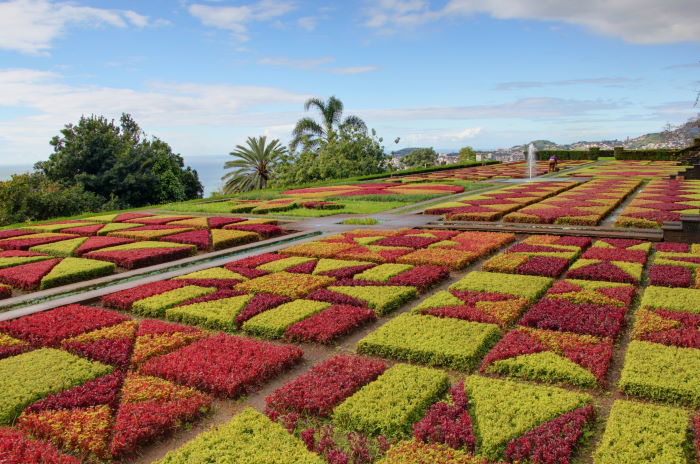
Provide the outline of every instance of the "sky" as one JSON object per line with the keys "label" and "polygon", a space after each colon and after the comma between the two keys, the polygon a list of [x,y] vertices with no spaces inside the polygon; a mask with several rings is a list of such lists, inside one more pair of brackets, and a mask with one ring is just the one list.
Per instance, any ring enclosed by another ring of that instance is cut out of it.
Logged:
{"label": "sky", "polygon": [[0,0],[0,164],[25,164],[48,158],[52,149],[48,142],[66,123],[76,123],[82,115],[99,114],[112,119],[129,112],[147,133],[161,138],[186,157],[227,154],[250,136],[265,135],[287,142],[295,122],[306,114],[302,106],[309,97],[339,97],[345,104],[345,113],[358,115],[383,138],[387,151],[414,146],[431,146],[443,150],[471,146],[478,149],[493,149],[545,138],[560,143],[630,137],[661,130],[666,123],[679,124],[700,112],[693,104],[700,87],[700,2],[694,0],[389,0],[327,1],[281,0],[140,0],[100,1]]}

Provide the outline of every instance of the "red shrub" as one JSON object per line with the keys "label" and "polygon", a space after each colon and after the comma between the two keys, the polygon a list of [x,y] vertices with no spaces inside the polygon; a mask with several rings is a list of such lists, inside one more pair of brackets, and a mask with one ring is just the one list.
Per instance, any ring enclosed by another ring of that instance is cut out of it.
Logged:
{"label": "red shrub", "polygon": [[98,236],[94,237],[90,237],[73,252],[77,256],[111,246],[115,246],[134,242],[133,240],[124,238],[104,236]]}
{"label": "red shrub", "polygon": [[49,273],[51,269],[62,260],[58,258],[55,258],[16,266],[3,269],[0,269],[0,282],[8,285],[26,290],[34,290],[38,288],[43,277]]}
{"label": "red shrub", "polygon": [[616,261],[635,262],[643,264],[646,263],[647,257],[646,251],[640,250],[631,250],[620,248],[610,248],[595,247],[587,249],[581,258],[590,259],[600,259],[608,261]]}
{"label": "red shrub", "polygon": [[30,463],[53,464],[80,464],[80,460],[74,457],[63,454],[52,444],[48,442],[31,439],[22,432],[16,429],[7,427],[0,427],[0,461],[4,464],[26,464]]}
{"label": "red shrub", "polygon": [[236,316],[236,325],[239,327],[246,321],[256,315],[280,305],[287,302],[292,301],[288,298],[277,295],[265,293],[258,293],[248,303],[244,309]]}
{"label": "red shrub", "polygon": [[112,308],[123,310],[129,310],[134,302],[145,298],[163,293],[178,288],[182,287],[186,284],[178,280],[169,280],[165,281],[159,281],[145,284],[124,290],[105,295],[101,297],[101,303],[105,306]]}
{"label": "red shrub", "polygon": [[449,276],[449,269],[441,266],[432,266],[427,265],[423,266],[417,266],[412,269],[390,278],[389,283],[393,285],[408,286],[416,287],[420,292],[424,292],[439,281]]}
{"label": "red shrub", "polygon": [[284,234],[286,232],[280,227],[275,225],[267,224],[234,224],[223,227],[226,229],[254,232],[257,233],[263,237],[268,238]]}
{"label": "red shrub", "polygon": [[195,245],[198,249],[203,250],[211,248],[211,239],[209,229],[200,229],[167,236],[160,239],[162,241]]}
{"label": "red shrub", "polygon": [[658,286],[677,287],[690,287],[694,286],[693,269],[682,266],[665,265],[653,264],[649,271],[649,281],[650,285]]}
{"label": "red shrub", "polygon": [[97,251],[85,254],[84,257],[112,262],[127,269],[132,269],[159,264],[188,257],[193,254],[193,250],[188,247],[182,247],[178,248],[158,248],[109,251]]}
{"label": "red shrub", "polygon": [[473,431],[470,414],[468,408],[468,402],[462,381],[450,390],[452,397],[452,405],[442,401],[432,405],[427,411],[423,419],[412,426],[416,440],[426,443],[433,443],[444,444],[455,449],[464,449],[473,454],[476,441]]}
{"label": "red shrub", "polygon": [[375,313],[370,309],[353,306],[341,305],[334,305],[306,319],[294,324],[286,330],[285,337],[295,341],[316,342],[326,344],[341,336],[349,333],[361,326],[376,319]]}
{"label": "red shrub", "polygon": [[420,248],[424,248],[431,244],[440,241],[436,238],[432,238],[415,236],[390,236],[374,243],[374,245],[385,246],[405,247],[417,249]]}
{"label": "red shrub", "polygon": [[125,375],[120,371],[115,371],[113,373],[94,379],[83,384],[48,396],[42,400],[36,402],[25,408],[24,412],[29,413],[33,413],[48,410],[72,409],[92,406],[102,404],[107,404],[116,409],[119,401],[119,392]]}
{"label": "red shrub", "polygon": [[582,334],[588,334],[598,336],[615,338],[622,326],[626,309],[622,307],[590,304],[578,304],[562,299],[543,298],[530,309],[521,319],[520,324],[531,327],[543,329],[567,331]]}
{"label": "red shrub", "polygon": [[233,267],[250,268],[255,268],[262,265],[275,261],[286,258],[286,256],[276,253],[266,253],[258,255],[231,262],[224,266],[231,271]]}
{"label": "red shrub", "polygon": [[306,299],[318,301],[322,301],[342,305],[349,305],[362,307],[366,307],[367,303],[363,301],[347,295],[325,289],[320,289],[307,296]]}

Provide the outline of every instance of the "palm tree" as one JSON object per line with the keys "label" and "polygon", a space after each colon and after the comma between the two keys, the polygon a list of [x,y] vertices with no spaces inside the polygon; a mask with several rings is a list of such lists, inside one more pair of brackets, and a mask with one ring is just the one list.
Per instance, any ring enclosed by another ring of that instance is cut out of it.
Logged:
{"label": "palm tree", "polygon": [[224,193],[233,193],[265,188],[271,177],[272,166],[286,153],[286,149],[277,138],[267,143],[266,135],[253,138],[249,136],[246,142],[247,146],[237,145],[232,153],[228,153],[236,159],[225,162],[224,169],[234,169],[223,176],[221,180],[226,180],[223,189]]}
{"label": "palm tree", "polygon": [[305,117],[299,120],[292,132],[293,138],[290,144],[290,151],[295,152],[300,143],[306,147],[312,148],[317,147],[323,141],[327,142],[333,139],[338,130],[344,127],[366,132],[367,128],[363,120],[356,116],[350,115],[344,119],[342,118],[343,108],[343,102],[332,95],[327,101],[317,98],[312,98],[306,101],[304,107],[305,111],[309,111],[312,107],[317,109],[321,113],[322,119],[321,124],[309,117]]}

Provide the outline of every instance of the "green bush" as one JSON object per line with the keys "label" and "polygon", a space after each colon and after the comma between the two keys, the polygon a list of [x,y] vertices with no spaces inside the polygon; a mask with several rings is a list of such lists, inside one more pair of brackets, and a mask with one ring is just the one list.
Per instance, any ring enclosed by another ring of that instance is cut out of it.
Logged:
{"label": "green bush", "polygon": [[404,437],[411,432],[412,424],[421,419],[428,407],[440,398],[449,385],[449,379],[446,373],[430,368],[401,364],[397,364],[386,371],[376,380],[365,386],[334,409],[333,420],[340,428],[350,431],[358,431],[372,435],[382,435],[394,438]]}
{"label": "green bush", "polygon": [[254,295],[242,295],[229,298],[224,298],[216,300],[175,307],[166,310],[165,315],[168,320],[196,325],[216,330],[231,331],[235,331],[237,328],[235,320],[238,315],[245,307]]}
{"label": "green bush", "polygon": [[230,463],[243,464],[323,464],[324,460],[317,455],[307,450],[303,443],[288,433],[283,427],[251,408],[246,408],[229,422],[202,433],[177,450],[171,452],[154,464]]}
{"label": "green bush", "polygon": [[700,406],[700,350],[693,348],[684,348],[673,346],[669,346],[643,341],[632,341],[629,345],[619,384],[620,389],[627,394],[655,400],[687,405],[695,407]]}
{"label": "green bush", "polygon": [[355,275],[354,279],[367,280],[381,282],[388,282],[393,277],[406,271],[413,269],[414,265],[389,263],[387,264],[382,264],[366,270]]}
{"label": "green bush", "polygon": [[466,290],[470,291],[499,293],[520,296],[528,299],[534,301],[543,295],[554,282],[552,278],[538,276],[518,275],[477,271],[473,271],[457,282],[448,287],[454,290]]}
{"label": "green bush", "polygon": [[87,280],[104,276],[111,274],[115,271],[116,267],[114,263],[90,259],[68,257],[62,259],[57,265],[53,267],[49,273],[41,279],[40,289],[47,289],[76,282]]}
{"label": "green bush", "polygon": [[688,439],[689,417],[688,412],[677,408],[619,400],[613,404],[602,439],[594,455],[593,464],[639,464],[648,463],[671,464],[687,464],[688,460],[685,450],[689,446]]}
{"label": "green bush", "polygon": [[592,396],[554,387],[534,385],[470,375],[465,382],[465,389],[470,402],[470,409],[475,430],[481,443],[481,454],[493,460],[500,459],[508,441],[545,422],[592,402]]}
{"label": "green bush", "polygon": [[0,360],[0,419],[0,425],[10,425],[27,405],[48,395],[83,383],[97,377],[111,372],[112,367],[96,362],[89,361],[64,351],[48,348],[44,348]]}
{"label": "green bush", "polygon": [[499,338],[499,329],[496,325],[423,315],[403,314],[390,321],[361,340],[357,345],[358,352],[418,363],[445,367],[462,371],[468,371],[474,368],[482,357]]}
{"label": "green bush", "polygon": [[645,289],[640,307],[647,307],[687,312],[696,314],[700,314],[700,289],[674,288],[650,286]]}
{"label": "green bush", "polygon": [[341,293],[363,301],[379,315],[384,315],[400,307],[403,303],[417,296],[417,290],[415,287],[401,286],[332,286],[327,289],[329,290]]}
{"label": "green bush", "polygon": [[73,256],[74,251],[84,243],[89,238],[85,237],[77,237],[79,238],[70,239],[31,247],[29,251],[40,253],[44,253],[52,256],[61,257],[66,257]]}
{"label": "green bush", "polygon": [[263,312],[246,321],[242,326],[243,330],[250,333],[271,338],[281,338],[288,327],[317,313],[331,306],[331,303],[300,299],[292,301]]}
{"label": "green bush", "polygon": [[132,308],[133,312],[143,316],[154,317],[163,317],[166,310],[181,303],[213,292],[217,290],[215,287],[203,287],[192,285],[188,285],[183,287],[172,290],[156,295],[139,300],[133,303]]}

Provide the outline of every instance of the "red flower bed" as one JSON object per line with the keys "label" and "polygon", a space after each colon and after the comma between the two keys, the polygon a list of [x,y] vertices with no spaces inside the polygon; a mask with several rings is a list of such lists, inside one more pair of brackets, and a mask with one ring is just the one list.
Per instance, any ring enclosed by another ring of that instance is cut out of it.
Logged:
{"label": "red flower bed", "polygon": [[695,283],[694,280],[693,269],[683,266],[665,265],[653,264],[649,271],[649,284],[656,286],[679,287],[694,287]]}
{"label": "red flower bed", "polygon": [[317,262],[315,261],[307,261],[309,262],[302,263],[298,265],[287,268],[286,272],[298,273],[311,274],[314,270],[316,266]]}
{"label": "red flower bed", "polygon": [[541,425],[530,430],[520,437],[512,440],[508,443],[505,453],[505,460],[510,463],[529,462],[540,464],[562,464],[569,463],[574,448],[583,434],[585,426],[595,418],[594,406],[588,405],[555,418]]}
{"label": "red flower bed", "polygon": [[178,280],[169,280],[165,281],[159,281],[142,285],[124,290],[105,295],[101,297],[101,303],[105,306],[112,308],[123,310],[129,310],[134,302],[178,288],[182,287],[186,284]]}
{"label": "red flower bed", "polygon": [[116,237],[102,236],[97,236],[89,238],[73,252],[77,256],[111,246],[116,246],[124,244],[133,243],[134,241],[130,239]]}
{"label": "red flower bed", "polygon": [[28,406],[24,411],[26,413],[33,413],[50,410],[72,409],[92,406],[98,404],[106,404],[116,409],[119,401],[118,393],[124,379],[124,374],[118,370],[113,373],[94,379],[83,384],[55,394],[50,395],[43,399]]}
{"label": "red flower bed", "polygon": [[233,271],[232,267],[251,268],[255,268],[262,265],[275,261],[286,258],[286,256],[276,253],[265,253],[262,254],[242,259],[235,261],[229,263],[224,266],[225,268]]}
{"label": "red flower bed", "polygon": [[629,274],[619,267],[612,263],[607,261],[602,261],[574,269],[570,269],[566,275],[567,278],[599,281],[604,281],[624,283],[639,284],[639,281],[636,277]]}
{"label": "red flower bed", "polygon": [[441,266],[427,266],[417,266],[411,269],[393,277],[388,282],[390,285],[411,286],[418,288],[419,292],[424,292],[442,279],[449,277],[449,269]]}
{"label": "red flower bed", "polygon": [[576,304],[566,300],[560,299],[543,298],[530,309],[521,320],[519,324],[535,328],[564,331],[612,338],[616,337],[623,325],[626,308],[617,306],[597,305],[588,303]]}
{"label": "red flower bed", "polygon": [[306,319],[296,323],[289,327],[285,333],[285,337],[295,341],[314,342],[326,344],[341,336],[349,333],[361,326],[376,319],[375,312],[369,309],[354,306],[340,305],[334,305]]}
{"label": "red flower bed", "polygon": [[598,241],[606,243],[616,248],[626,249],[627,248],[645,243],[643,240],[627,239],[603,238]]}
{"label": "red flower bed", "polygon": [[[184,306],[199,303],[217,300],[227,298],[244,295],[247,293],[242,291],[241,291],[230,288],[221,288],[216,291],[190,300],[187,300],[175,306]],[[213,280],[215,279],[190,279],[193,281]],[[193,284],[197,284],[192,282],[188,282],[187,285]],[[188,280],[186,279],[176,279],[179,280]],[[210,285],[202,285],[205,286],[212,286]]]}
{"label": "red flower bed", "polygon": [[45,254],[41,253],[27,251],[21,250],[2,250],[0,253],[0,257],[25,257],[42,256],[46,256]]}
{"label": "red flower bed", "polygon": [[22,432],[16,429],[7,427],[0,427],[0,461],[4,464],[26,464],[30,463],[53,464],[81,464],[80,460],[74,457],[63,454],[52,444],[48,442],[31,439]]}
{"label": "red flower bed", "polygon": [[135,219],[139,219],[148,218],[153,216],[152,214],[132,213],[122,213],[115,217],[112,222],[127,222],[125,221],[134,222],[139,222],[137,221],[132,221]]}
{"label": "red flower bed", "polygon": [[436,238],[432,238],[415,236],[390,236],[373,243],[373,245],[385,246],[404,247],[412,248],[416,249],[420,248],[424,248],[440,240]]}
{"label": "red flower bed", "polygon": [[[700,349],[700,314],[696,314],[662,309],[658,309],[652,313],[656,316],[664,319],[660,322],[652,320],[650,323],[639,319],[638,324],[642,326],[649,325],[643,329],[639,330],[639,334],[635,334],[634,337],[639,339],[671,346],[678,346],[688,348],[696,348]],[[646,311],[642,311],[639,317],[640,319],[649,317],[650,313]],[[660,323],[661,327],[653,326]]]}
{"label": "red flower bed", "polygon": [[567,268],[569,264],[568,259],[555,257],[541,256],[530,256],[527,261],[516,268],[516,273],[521,274],[550,277],[557,277],[563,273]]}
{"label": "red flower bed", "polygon": [[195,245],[198,249],[203,250],[211,248],[211,239],[209,230],[205,229],[200,229],[191,231],[174,234],[160,239],[162,241]]}
{"label": "red flower bed", "polygon": [[663,242],[655,244],[656,251],[663,252],[667,252],[686,253],[690,252],[690,245],[685,243]]}
{"label": "red flower bed", "polygon": [[524,243],[520,243],[515,245],[514,245],[507,250],[508,253],[513,253],[517,252],[530,253],[556,252],[560,252],[559,253],[567,251],[560,248],[544,245],[535,245]]}
{"label": "red flower bed", "polygon": [[258,293],[250,300],[246,306],[236,317],[235,323],[239,328],[244,322],[261,313],[287,302],[292,301],[288,298],[268,293]]}
{"label": "red flower bed", "polygon": [[34,290],[38,288],[43,277],[49,273],[53,267],[57,265],[62,260],[58,258],[20,265],[3,269],[0,269],[0,282],[14,287],[26,290]]}
{"label": "red flower bed", "polygon": [[215,216],[213,217],[209,217],[209,228],[214,229],[222,228],[227,225],[245,221],[247,220],[246,218],[228,217],[221,217]]}
{"label": "red flower bed", "polygon": [[616,261],[635,262],[645,264],[647,260],[647,255],[646,251],[640,250],[631,250],[620,248],[612,248],[595,247],[587,249],[581,258],[588,259],[600,259],[608,261]]}
{"label": "red flower bed", "polygon": [[16,229],[8,229],[6,230],[0,230],[0,240],[19,236],[26,235],[30,235],[34,232]]}
{"label": "red flower bed", "polygon": [[275,225],[269,224],[235,224],[231,225],[224,226],[224,229],[245,231],[258,233],[260,235],[265,238],[268,238],[284,234],[286,232],[280,227]]}
{"label": "red flower bed", "polygon": [[0,322],[0,331],[9,335],[26,341],[36,346],[53,346],[57,344],[63,339],[100,328],[114,325],[131,319],[129,317],[108,310],[76,304],[72,304],[47,311],[34,314],[10,321]]}
{"label": "red flower bed", "polygon": [[388,367],[384,362],[350,355],[336,355],[311,369],[307,372],[286,383],[265,399],[267,413],[270,415],[292,413],[301,413],[322,416],[329,416],[334,407],[349,397],[362,387],[379,377]]}
{"label": "red flower bed", "polygon": [[[34,246],[51,243],[76,237],[75,236],[67,235],[58,235],[46,237],[34,238],[28,238],[22,239],[18,238],[5,241],[0,241],[0,249],[13,250],[26,250]],[[32,234],[30,233],[25,235]]]}
{"label": "red flower bed", "polygon": [[181,247],[177,248],[162,248],[142,249],[107,251],[95,251],[84,255],[85,258],[97,259],[112,262],[126,269],[132,269],[159,264],[188,257],[192,255],[192,249],[188,247]]}
{"label": "red flower bed", "polygon": [[294,346],[282,345],[219,334],[199,341],[166,355],[148,360],[140,370],[142,374],[158,376],[181,384],[202,389],[220,396],[234,398],[253,391],[271,378],[300,361],[303,354],[302,350]]}
{"label": "red flower bed", "polygon": [[243,267],[239,267],[234,265],[236,263],[229,263],[223,266],[223,267],[231,271],[239,274],[249,279],[251,279],[265,275],[267,275],[269,272],[252,268]]}
{"label": "red flower bed", "polygon": [[119,369],[127,369],[130,365],[133,342],[130,338],[108,338],[85,342],[80,342],[72,341],[63,343],[62,348],[70,352],[89,359],[107,364],[113,365]]}
{"label": "red flower bed", "polygon": [[353,266],[329,271],[325,271],[318,274],[318,275],[322,275],[334,277],[338,279],[348,279],[353,277],[354,275],[376,266],[376,264],[369,264],[365,265]]}
{"label": "red flower bed", "polygon": [[339,305],[349,305],[361,307],[366,307],[367,303],[363,301],[344,294],[324,289],[319,289],[307,296],[306,299],[327,302]]}
{"label": "red flower bed", "polygon": [[[151,216],[149,217],[142,217],[126,220],[122,222],[125,222],[147,224],[150,226],[160,226],[165,225],[170,222],[183,220],[190,219],[194,218],[190,216],[168,217],[157,217]],[[133,230],[150,230],[146,228],[140,228],[138,229],[130,229]],[[157,229],[149,229],[152,230],[159,230]]]}
{"label": "red flower bed", "polygon": [[62,233],[66,233],[75,234],[83,236],[93,236],[97,234],[104,226],[104,224],[96,224],[94,225],[90,225],[75,227],[71,227],[61,230]]}
{"label": "red flower bed", "polygon": [[468,401],[463,382],[460,382],[450,390],[453,403],[440,402],[433,404],[427,411],[423,419],[413,425],[413,433],[416,440],[426,443],[444,444],[455,449],[466,449],[470,454],[474,452],[476,442],[468,408]]}

